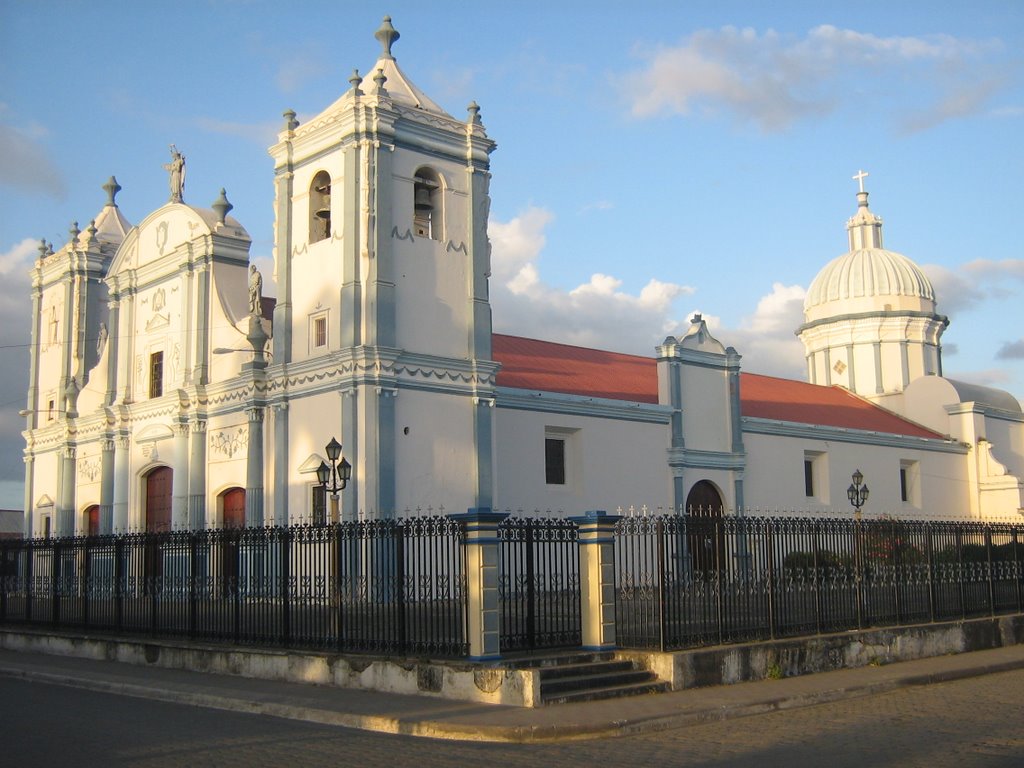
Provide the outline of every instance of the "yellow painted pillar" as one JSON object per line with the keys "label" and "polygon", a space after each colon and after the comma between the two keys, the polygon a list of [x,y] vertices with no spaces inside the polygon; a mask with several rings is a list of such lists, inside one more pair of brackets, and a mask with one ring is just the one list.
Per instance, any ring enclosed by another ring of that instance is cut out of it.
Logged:
{"label": "yellow painted pillar", "polygon": [[476,661],[492,660],[500,657],[499,568],[499,549],[498,526],[508,515],[485,508],[476,508],[451,517],[463,524],[465,533],[463,542],[466,584],[467,588],[467,638],[470,659]]}
{"label": "yellow painted pillar", "polygon": [[615,649],[616,643],[614,527],[616,522],[621,518],[617,515],[610,515],[603,511],[593,511],[572,519],[579,527],[579,543],[581,603],[582,647],[588,650],[603,651]]}

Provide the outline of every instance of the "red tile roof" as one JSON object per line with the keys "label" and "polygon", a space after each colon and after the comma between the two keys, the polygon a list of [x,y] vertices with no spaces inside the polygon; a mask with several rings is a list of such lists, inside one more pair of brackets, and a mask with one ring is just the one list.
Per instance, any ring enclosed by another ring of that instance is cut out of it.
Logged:
{"label": "red tile roof", "polygon": [[[649,403],[658,403],[657,364],[653,358],[605,351],[499,334],[492,334],[493,358],[503,365],[496,378],[498,386]],[[741,373],[741,407],[743,416],[929,438],[941,438],[941,435],[876,406],[837,386],[829,387],[756,374]]]}

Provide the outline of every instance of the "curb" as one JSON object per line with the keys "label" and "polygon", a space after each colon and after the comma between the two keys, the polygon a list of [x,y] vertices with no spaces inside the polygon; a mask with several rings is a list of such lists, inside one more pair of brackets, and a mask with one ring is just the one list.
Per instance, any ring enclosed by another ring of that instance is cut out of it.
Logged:
{"label": "curb", "polygon": [[911,674],[883,681],[699,710],[589,724],[510,726],[482,724],[471,725],[426,719],[413,720],[381,715],[360,715],[306,705],[245,699],[238,697],[113,681],[86,676],[74,676],[0,666],[0,676],[30,681],[145,699],[251,714],[256,714],[380,733],[463,741],[518,743],[547,743],[643,734],[804,707],[884,693],[904,688],[928,685],[1024,669],[1023,659],[929,673]]}

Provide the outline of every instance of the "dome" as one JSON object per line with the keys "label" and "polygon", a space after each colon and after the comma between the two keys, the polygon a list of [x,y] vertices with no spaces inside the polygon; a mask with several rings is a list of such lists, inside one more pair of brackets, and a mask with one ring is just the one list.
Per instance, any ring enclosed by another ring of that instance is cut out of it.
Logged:
{"label": "dome", "polygon": [[[882,219],[868,209],[868,193],[862,189],[858,194],[858,210],[847,222],[849,250],[826,265],[811,283],[804,304],[805,314],[810,321],[812,314],[818,317],[868,311],[902,310],[934,312],[935,302],[933,287],[923,271],[906,256],[883,248],[882,235]],[[815,309],[834,302],[842,305],[829,307],[827,312]]]}
{"label": "dome", "polygon": [[805,311],[829,302],[878,297],[902,297],[934,303],[935,299],[932,285],[920,267],[904,255],[879,248],[863,248],[842,255],[834,259],[821,270],[810,285],[804,304]]}

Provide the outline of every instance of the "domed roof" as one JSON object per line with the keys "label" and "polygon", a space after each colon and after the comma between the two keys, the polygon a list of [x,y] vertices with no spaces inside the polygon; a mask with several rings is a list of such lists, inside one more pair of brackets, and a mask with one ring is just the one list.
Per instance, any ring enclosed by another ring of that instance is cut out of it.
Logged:
{"label": "domed roof", "polygon": [[901,254],[880,248],[865,248],[849,252],[834,259],[821,270],[812,282],[805,299],[805,310],[828,302],[862,298],[896,296],[917,298],[932,302],[935,300],[933,288],[926,275],[913,261]]}
{"label": "domed roof", "polygon": [[[804,302],[805,313],[809,313],[817,307],[834,302],[850,302],[850,307],[834,308],[839,312],[889,309],[894,306],[903,309],[913,308],[934,311],[935,298],[933,287],[921,268],[905,256],[882,248],[882,219],[869,211],[867,201],[868,193],[862,190],[858,194],[858,212],[847,222],[850,250],[827,264],[812,281]],[[898,301],[882,301],[898,297]]]}

